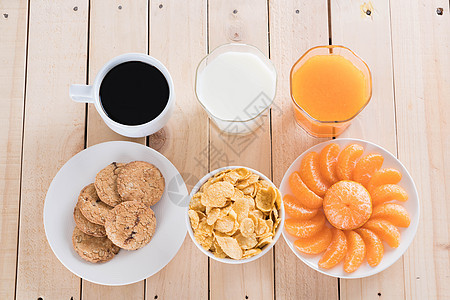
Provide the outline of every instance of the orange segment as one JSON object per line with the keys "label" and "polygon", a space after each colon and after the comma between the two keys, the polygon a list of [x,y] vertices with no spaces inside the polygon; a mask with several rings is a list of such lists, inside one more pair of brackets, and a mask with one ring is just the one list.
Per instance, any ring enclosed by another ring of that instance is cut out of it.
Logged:
{"label": "orange segment", "polygon": [[301,252],[307,254],[318,254],[326,250],[332,239],[332,234],[331,229],[325,226],[320,232],[311,237],[305,238],[300,238],[294,242],[294,246]]}
{"label": "orange segment", "polygon": [[351,176],[357,159],[362,155],[364,151],[363,147],[357,144],[352,144],[343,149],[338,158],[336,169],[337,175],[340,180],[351,180]]}
{"label": "orange segment", "polygon": [[359,234],[354,231],[346,231],[345,233],[347,240],[347,244],[348,250],[345,256],[344,261],[344,272],[351,273],[358,269],[364,260],[366,248],[363,240]]}
{"label": "orange segment", "polygon": [[386,242],[390,247],[395,248],[399,247],[400,241],[400,233],[398,229],[393,224],[388,221],[380,219],[370,219],[363,227],[372,231],[382,240]]}
{"label": "orange segment", "polygon": [[310,152],[302,159],[299,173],[301,178],[308,188],[312,191],[319,196],[323,197],[328,187],[327,183],[323,180],[320,174],[319,169],[319,155],[315,152]]}
{"label": "orange segment", "polygon": [[323,148],[319,155],[319,167],[320,173],[327,182],[327,183],[331,185],[335,183],[339,180],[336,173],[336,168],[337,160],[340,150],[339,144],[331,143]]}
{"label": "orange segment", "polygon": [[307,208],[300,204],[300,203],[294,196],[290,195],[285,195],[283,199],[285,210],[288,215],[293,218],[306,220],[312,218],[318,213],[318,209],[311,209]]}
{"label": "orange segment", "polygon": [[333,233],[331,242],[318,264],[321,268],[329,269],[333,267],[339,263],[345,256],[347,252],[347,241],[344,232],[336,228],[332,228],[332,233]]}
{"label": "orange segment", "polygon": [[331,224],[338,229],[349,230],[357,228],[361,226],[370,218],[372,211],[372,207],[370,195],[362,185],[353,181],[344,180],[336,183],[328,190],[324,198],[323,207],[326,217]]}
{"label": "orange segment", "polygon": [[384,249],[383,245],[381,241],[375,233],[369,230],[364,228],[360,228],[355,231],[362,237],[366,247],[366,255],[368,264],[372,267],[376,266],[380,263],[384,253]]}
{"label": "orange segment", "polygon": [[383,155],[375,154],[368,154],[362,158],[357,162],[353,171],[353,180],[357,182],[363,184],[366,188],[373,174],[380,169],[383,163],[384,159]]}
{"label": "orange segment", "polygon": [[391,168],[385,168],[375,172],[369,182],[367,188],[370,192],[375,188],[382,185],[389,184],[395,184],[399,183],[402,177],[402,175],[398,170]]}
{"label": "orange segment", "polygon": [[299,172],[293,172],[289,177],[289,184],[291,189],[299,203],[306,207],[310,209],[314,209],[322,207],[323,199],[318,196],[305,185],[300,176]]}
{"label": "orange segment", "polygon": [[385,203],[377,206],[373,208],[372,218],[376,218],[386,220],[393,224],[394,226],[403,227],[408,227],[411,221],[408,213],[406,209],[401,205],[394,203]]}
{"label": "orange segment", "polygon": [[322,230],[325,225],[325,218],[322,212],[319,212],[316,216],[309,220],[287,219],[285,222],[285,228],[288,233],[294,236],[301,238],[306,238],[310,237],[314,235],[318,232]]}
{"label": "orange segment", "polygon": [[382,203],[389,201],[397,200],[398,201],[403,202],[407,201],[408,197],[407,193],[404,189],[399,186],[395,184],[385,184],[374,189],[372,193],[371,192],[373,206],[376,206]]}

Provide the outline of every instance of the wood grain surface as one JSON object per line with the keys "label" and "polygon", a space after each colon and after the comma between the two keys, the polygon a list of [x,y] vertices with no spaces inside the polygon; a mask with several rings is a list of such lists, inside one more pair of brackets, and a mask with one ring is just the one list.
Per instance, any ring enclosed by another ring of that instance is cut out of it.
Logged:
{"label": "wood grain surface", "polygon": [[[268,56],[268,8],[265,0],[247,2],[239,1],[209,1],[209,21],[208,28],[209,48],[210,52],[220,45],[235,42],[252,44]],[[256,261],[241,265],[228,265],[210,259],[210,273],[211,299],[272,299],[274,291],[273,254],[270,250],[266,255]],[[271,173],[270,117],[266,116],[263,125],[252,133],[248,135],[238,137],[220,132],[216,126],[211,122],[210,131],[210,153],[209,162],[211,171],[220,167],[235,165],[247,166],[258,170],[270,177]]]}
{"label": "wood grain surface", "polygon": [[29,16],[28,61],[27,66],[22,169],[17,280],[16,287],[16,299],[67,299],[80,297],[80,279],[65,268],[58,260],[51,250],[45,236],[42,215],[45,196],[52,179],[63,164],[84,147],[85,117],[85,107],[70,100],[68,96],[69,84],[76,82],[85,82],[88,20],[88,1],[77,1],[57,2],[50,0],[38,0],[30,3]]}
{"label": "wood grain surface", "polygon": [[[376,1],[354,0],[248,0],[198,0],[188,1],[166,0],[73,0],[63,1],[41,0],[4,0],[0,5],[0,299],[214,299],[447,299],[450,292],[448,281],[450,274],[449,237],[450,233],[449,176],[450,125],[446,118],[450,112],[450,9],[448,0],[380,0]],[[374,276],[358,280],[340,280],[320,274],[302,263],[281,238],[273,249],[259,260],[245,265],[225,265],[209,259],[201,253],[187,236],[178,254],[164,269],[146,280],[124,287],[107,287],[90,283],[75,276],[60,263],[52,252],[45,237],[42,212],[45,196],[51,180],[66,161],[86,147],[106,141],[127,140],[146,144],[165,155],[181,172],[189,191],[206,172],[227,165],[244,165],[261,171],[279,185],[286,170],[295,158],[311,146],[325,140],[310,137],[294,121],[289,89],[289,71],[294,62],[309,48],[330,43],[347,46],[363,58],[372,70],[373,96],[370,103],[341,136],[360,138],[376,143],[390,151],[404,163],[415,181],[420,195],[421,219],[415,240],[403,257],[388,269]],[[112,57],[127,52],[149,53],[166,65],[173,78],[176,95],[176,105],[169,123],[161,130],[147,138],[129,139],[112,132],[103,122],[93,106],[72,102],[67,94],[71,83],[92,83],[98,70]],[[278,74],[276,99],[262,126],[249,136],[236,138],[222,134],[209,119],[196,99],[194,85],[196,68],[201,59],[219,45],[232,42],[248,43],[256,46],[273,61]]]}
{"label": "wood grain surface", "polygon": [[[395,1],[391,3],[392,42],[398,141],[398,156],[408,169],[415,181],[419,192],[421,215],[418,232],[413,243],[404,256],[405,299],[445,299],[449,297],[450,291],[449,279],[450,275],[449,245],[450,225],[449,226],[450,208],[448,201],[450,194],[449,154],[450,146],[448,136],[450,132],[450,125],[446,118],[450,112],[450,50],[450,17],[449,2],[433,0],[413,3],[406,1]],[[409,7],[405,12],[404,7]]]}
{"label": "wood grain surface", "polygon": [[[150,12],[150,39],[149,44],[150,54],[160,60],[169,70],[174,82],[176,98],[176,105],[170,120],[164,129],[149,138],[149,146],[159,151],[173,163],[183,176],[189,192],[196,183],[207,171],[207,161],[203,160],[203,155],[208,146],[208,118],[196,101],[193,86],[196,66],[207,52],[206,26],[207,22],[207,8],[205,0],[183,1],[172,0],[170,1],[151,1]],[[190,238],[186,236],[184,243],[175,258],[161,271],[147,280],[146,294],[148,299],[208,299],[208,258],[200,253]],[[178,205],[187,205],[187,198]]]}
{"label": "wood grain surface", "polygon": [[[296,124],[293,115],[292,102],[289,92],[289,75],[291,67],[307,49],[315,46],[328,44],[328,34],[327,1],[292,1],[288,3],[284,1],[270,1],[270,56],[273,61],[278,72],[278,84],[277,95],[272,112],[273,175],[275,184],[279,185],[285,172],[293,161],[305,150],[324,139],[316,139],[311,137]],[[321,274],[311,269],[297,258],[282,238],[275,247],[275,283],[276,299],[338,299],[338,280]]]}
{"label": "wood grain surface", "polygon": [[[375,143],[383,147],[395,155],[397,154],[393,81],[392,53],[390,24],[389,1],[385,0],[375,2],[369,5],[364,1],[344,1],[331,1],[331,36],[333,44],[347,46],[363,59],[370,67],[372,78],[372,97],[368,105],[341,136],[364,139]],[[403,262],[401,258],[391,267],[377,275],[362,279],[340,280],[340,299],[380,299],[380,295],[389,299],[399,299],[404,298]]]}
{"label": "wood grain surface", "polygon": [[[108,61],[116,56],[130,52],[147,53],[148,45],[148,10],[147,1],[143,0],[117,1],[103,0],[90,1],[89,22],[88,77],[88,83],[92,84],[100,68]],[[144,281],[121,287],[109,287],[91,283],[83,279],[82,284],[82,299],[144,299]],[[86,105],[78,104],[88,107],[87,114],[86,147],[103,142],[117,140],[127,140],[145,144],[145,138],[134,139],[121,136],[110,129],[103,121],[93,104]]]}
{"label": "wood grain surface", "polygon": [[0,299],[10,299],[14,298],[15,286],[19,211],[20,189],[20,180],[22,153],[22,139],[26,62],[27,20],[27,1],[1,1],[0,9],[0,58],[0,169]]}

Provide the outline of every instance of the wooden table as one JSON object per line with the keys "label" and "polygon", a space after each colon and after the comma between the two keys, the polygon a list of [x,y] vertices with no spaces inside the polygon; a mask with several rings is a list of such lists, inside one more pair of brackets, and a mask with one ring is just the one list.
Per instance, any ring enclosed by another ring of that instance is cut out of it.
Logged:
{"label": "wooden table", "polygon": [[[274,299],[450,299],[449,228],[450,170],[449,146],[450,122],[446,119],[450,114],[450,13],[448,0],[374,0],[366,3],[362,0],[258,0],[250,1],[228,0],[157,0],[90,0],[0,0],[0,270],[0,299]],[[370,66],[373,77],[373,96],[370,104],[342,136],[360,138],[377,143],[398,156],[412,174],[420,194],[421,220],[415,240],[404,256],[384,272],[362,280],[340,280],[322,275],[299,261],[281,238],[272,252],[255,262],[239,266],[224,265],[209,259],[198,250],[188,236],[177,255],[167,267],[147,280],[123,287],[111,287],[96,285],[80,279],[67,270],[52,253],[45,237],[42,216],[45,195],[52,178],[64,163],[82,149],[104,141],[125,139],[107,128],[93,107],[69,101],[68,92],[70,83],[90,83],[101,66],[112,57],[127,52],[147,53],[161,60],[172,73],[177,95],[177,104],[169,124],[158,134],[133,141],[155,148],[171,160],[184,176],[189,187],[210,170],[229,164],[241,164],[257,169],[269,176],[278,184],[290,163],[306,149],[323,140],[310,137],[294,123],[289,94],[289,70],[293,63],[311,46],[329,44],[345,44],[363,57]],[[222,136],[208,119],[195,98],[193,87],[196,66],[203,56],[219,45],[231,42],[242,42],[255,45],[271,58],[278,71],[278,89],[274,106],[264,125],[251,136],[237,139]]]}

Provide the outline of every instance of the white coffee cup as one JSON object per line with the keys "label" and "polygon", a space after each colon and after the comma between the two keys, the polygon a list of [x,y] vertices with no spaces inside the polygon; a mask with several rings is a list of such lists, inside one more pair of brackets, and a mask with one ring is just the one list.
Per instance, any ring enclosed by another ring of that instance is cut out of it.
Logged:
{"label": "white coffee cup", "polygon": [[[154,58],[145,54],[137,53],[128,53],[116,57],[112,59],[103,66],[96,76],[92,85],[74,84],[70,85],[69,95],[73,101],[84,103],[93,103],[97,111],[109,128],[121,135],[134,138],[147,136],[156,132],[165,126],[169,119],[175,102],[175,93],[172,79],[166,67],[161,62]],[[155,67],[164,75],[169,87],[169,98],[166,106],[162,112],[154,119],[146,123],[138,125],[125,125],[117,122],[108,117],[102,106],[99,92],[101,84],[106,74],[114,67],[122,63],[131,61],[137,61],[145,63]]]}

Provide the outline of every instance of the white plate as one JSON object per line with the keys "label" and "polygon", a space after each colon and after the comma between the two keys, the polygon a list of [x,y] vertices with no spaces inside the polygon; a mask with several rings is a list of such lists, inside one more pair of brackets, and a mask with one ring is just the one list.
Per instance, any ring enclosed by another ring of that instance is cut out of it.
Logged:
{"label": "white plate", "polygon": [[[195,239],[193,231],[190,223],[190,219],[188,213],[190,207],[186,207],[185,214],[186,225],[190,236],[192,240],[199,250],[212,259],[223,263],[230,264],[242,264],[250,262],[258,259],[263,256],[273,247],[280,237],[284,226],[285,212],[284,205],[282,201],[281,206],[279,212],[279,216],[281,220],[279,225],[276,229],[275,235],[272,242],[264,247],[260,253],[247,259],[243,259],[237,260],[229,258],[219,258],[215,256],[212,252],[204,249]],[[263,179],[271,183],[274,188],[277,188],[270,179],[260,172],[250,168],[242,166],[227,166],[215,170],[209,173],[202,178],[194,187],[191,192],[190,197],[191,198],[197,193],[200,188],[206,181],[217,173],[223,170],[241,168],[245,168],[258,175]]]}
{"label": "white plate", "polygon": [[384,255],[379,265],[373,268],[368,265],[366,261],[354,272],[349,274],[344,272],[342,262],[333,268],[328,270],[319,268],[318,263],[323,254],[315,255],[307,255],[300,252],[294,247],[294,242],[296,238],[288,234],[284,228],[283,235],[290,248],[295,254],[299,258],[306,264],[312,268],[322,273],[330,276],[350,279],[351,278],[358,278],[367,277],[378,273],[386,269],[399,259],[405,252],[412,242],[416,233],[418,227],[420,210],[418,194],[413,180],[408,171],[399,160],[389,152],[383,148],[367,141],[357,139],[345,138],[341,138],[321,143],[312,147],[300,155],[291,165],[284,176],[280,187],[280,191],[283,196],[287,194],[292,194],[288,182],[288,178],[291,173],[300,169],[300,164],[303,157],[309,152],[314,151],[318,153],[327,145],[331,143],[336,143],[340,146],[341,150],[352,143],[356,143],[364,147],[364,151],[363,156],[370,153],[374,153],[381,154],[384,158],[384,162],[381,168],[394,168],[398,170],[402,173],[402,179],[398,184],[408,192],[408,201],[401,203],[407,210],[411,219],[411,225],[407,228],[399,228],[401,235],[401,239],[400,246],[396,249],[389,247],[384,241]]}
{"label": "white plate", "polygon": [[[156,151],[143,145],[131,142],[115,141],[100,144],[87,148],[74,156],[61,168],[53,180],[47,193],[44,206],[44,226],[47,239],[54,253],[64,266],[76,275],[94,283],[106,285],[124,285],[140,281],[156,273],[168,264],[178,251],[184,240],[186,233],[186,229],[184,221],[185,207],[181,206],[180,199],[188,199],[188,193],[181,175],[169,160]],[[137,160],[147,161],[159,168],[165,179],[165,190],[161,199],[156,205],[152,206],[157,220],[157,225],[155,233],[149,244],[139,250],[133,251],[122,250],[109,262],[96,264],[90,263],[80,258],[73,248],[72,243],[72,235],[75,224],[73,217],[73,210],[81,190],[85,186],[93,182],[97,173],[112,162],[130,162]]]}

